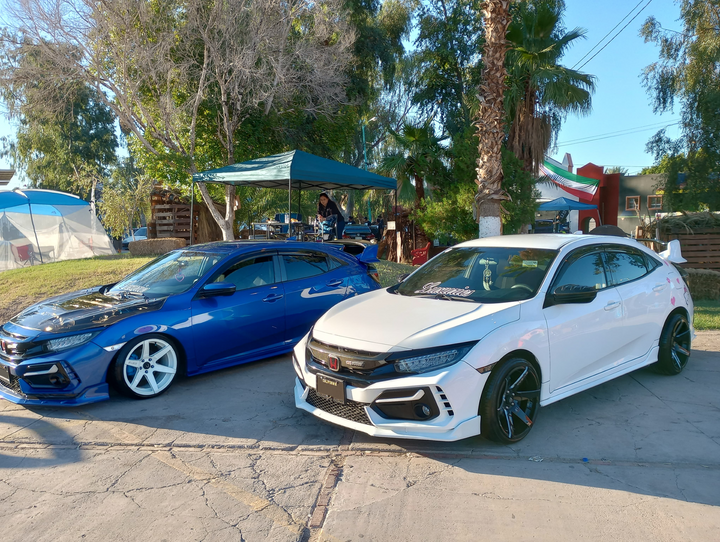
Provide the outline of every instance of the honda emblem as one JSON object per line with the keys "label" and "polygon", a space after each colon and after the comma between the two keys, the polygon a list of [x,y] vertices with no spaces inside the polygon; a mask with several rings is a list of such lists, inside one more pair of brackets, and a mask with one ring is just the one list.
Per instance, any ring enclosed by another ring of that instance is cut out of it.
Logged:
{"label": "honda emblem", "polygon": [[340,361],[338,357],[330,355],[328,358],[327,364],[329,369],[337,373],[340,369]]}

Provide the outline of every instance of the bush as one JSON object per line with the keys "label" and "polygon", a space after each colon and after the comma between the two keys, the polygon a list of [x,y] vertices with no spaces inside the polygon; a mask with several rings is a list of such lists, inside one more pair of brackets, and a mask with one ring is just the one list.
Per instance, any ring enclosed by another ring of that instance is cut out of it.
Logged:
{"label": "bush", "polygon": [[156,239],[150,239],[135,241],[131,241],[128,246],[130,253],[135,256],[162,255],[179,248],[184,248],[186,245],[186,241],[181,238],[158,238]]}
{"label": "bush", "polygon": [[705,300],[716,300],[720,299],[720,272],[711,270],[701,269],[686,269],[689,275],[689,285],[691,294],[694,301]]}

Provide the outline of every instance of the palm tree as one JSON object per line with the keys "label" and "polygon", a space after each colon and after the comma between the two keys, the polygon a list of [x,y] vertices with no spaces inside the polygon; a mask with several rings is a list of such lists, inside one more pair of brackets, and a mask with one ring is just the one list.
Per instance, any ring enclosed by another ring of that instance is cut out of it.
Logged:
{"label": "palm tree", "polygon": [[442,139],[435,136],[431,118],[420,125],[415,125],[405,122],[400,132],[389,129],[391,143],[398,149],[382,158],[379,170],[396,178],[398,182],[398,192],[407,197],[411,192],[414,184],[415,196],[415,206],[419,206],[425,197],[425,187],[426,178],[444,174],[445,168],[442,159],[443,150],[439,143]]}
{"label": "palm tree", "polygon": [[479,89],[480,105],[475,123],[479,140],[479,152],[476,183],[478,188],[473,207],[473,213],[479,224],[479,236],[484,237],[501,234],[501,202],[510,198],[500,187],[503,178],[502,165],[502,147],[505,136],[504,123],[504,108],[505,72],[506,34],[510,20],[509,6],[512,0],[486,0],[483,5],[483,13],[485,32],[485,43],[483,51],[483,61],[482,82]]}
{"label": "palm tree", "polygon": [[505,104],[509,129],[508,146],[523,162],[526,170],[536,174],[553,137],[558,131],[561,121],[567,113],[586,114],[591,111],[591,95],[595,87],[593,76],[560,65],[559,61],[567,50],[577,39],[584,38],[585,30],[577,28],[565,33],[559,27],[564,3],[554,0],[540,0],[531,2],[519,2],[506,36],[510,47],[506,58],[508,89],[505,95]]}

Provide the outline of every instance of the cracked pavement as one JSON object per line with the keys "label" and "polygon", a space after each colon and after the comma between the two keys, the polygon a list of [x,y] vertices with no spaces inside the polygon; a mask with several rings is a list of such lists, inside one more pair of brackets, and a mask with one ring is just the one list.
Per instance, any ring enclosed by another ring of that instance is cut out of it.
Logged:
{"label": "cracked pavement", "polygon": [[498,446],[479,437],[453,443],[440,443],[376,439],[329,425],[295,409],[292,391],[294,372],[287,356],[179,381],[163,396],[143,402],[115,396],[108,402],[72,409],[23,407],[0,401],[0,497],[4,541],[86,540],[291,541],[370,541],[504,539],[513,537],[541,540],[714,540],[720,526],[720,332],[700,332],[688,368],[678,377],[663,377],[646,368],[542,409],[536,426],[525,440],[513,446]]}

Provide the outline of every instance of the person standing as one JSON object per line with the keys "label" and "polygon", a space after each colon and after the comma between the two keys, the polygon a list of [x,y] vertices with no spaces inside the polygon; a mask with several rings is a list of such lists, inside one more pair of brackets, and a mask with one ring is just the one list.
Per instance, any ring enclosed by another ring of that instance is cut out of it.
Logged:
{"label": "person standing", "polygon": [[343,233],[345,225],[345,220],[340,210],[337,205],[329,196],[325,191],[319,195],[318,212],[317,217],[319,221],[323,222],[335,216],[336,224],[337,238],[340,239]]}

